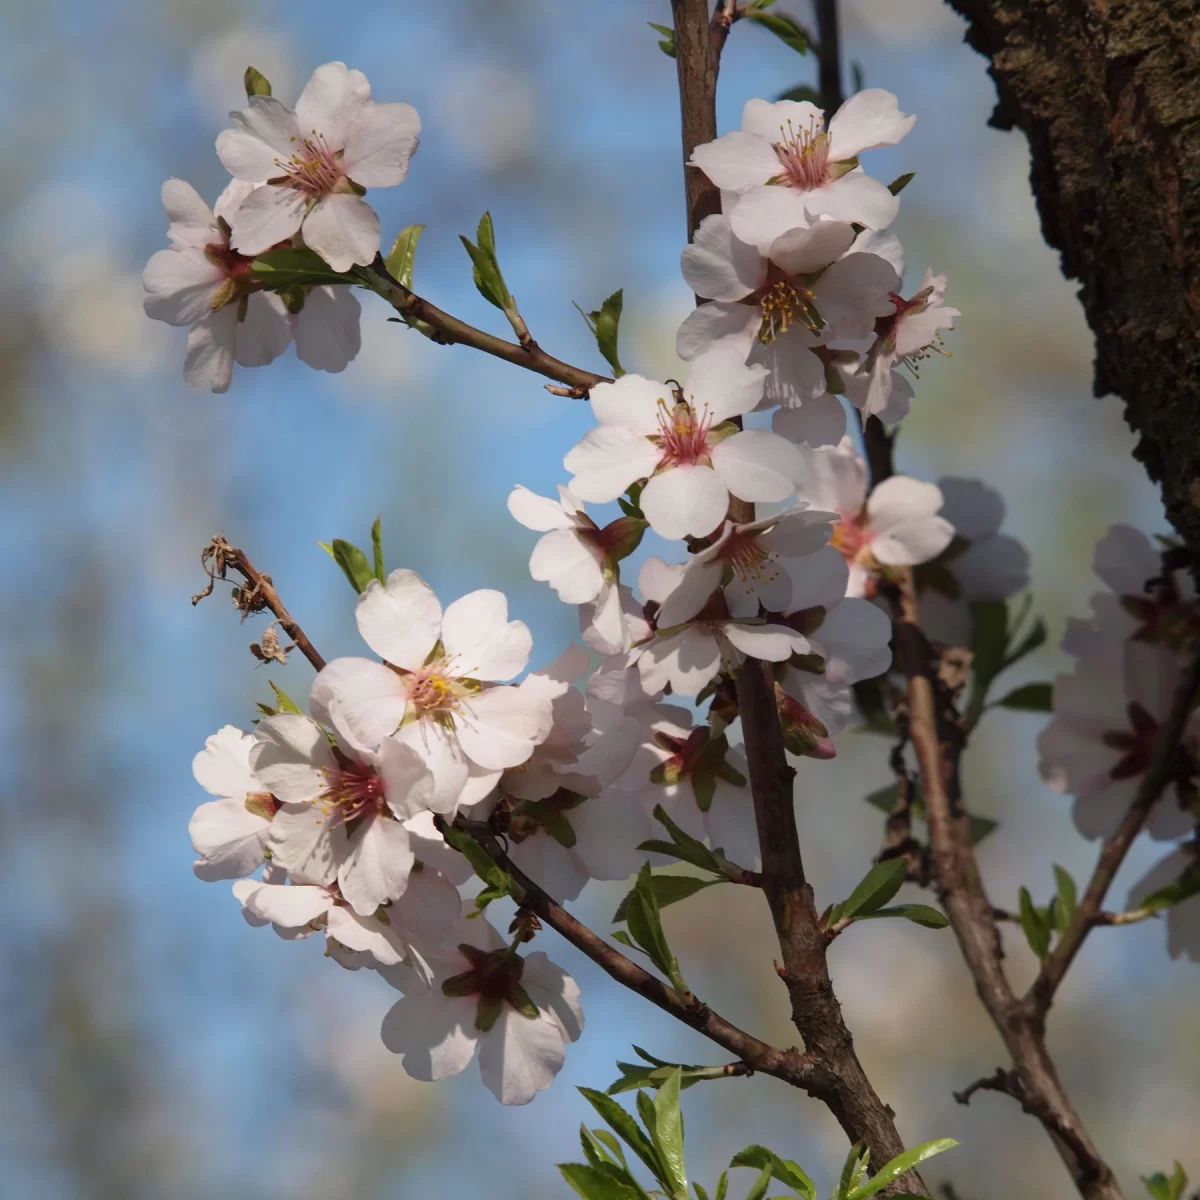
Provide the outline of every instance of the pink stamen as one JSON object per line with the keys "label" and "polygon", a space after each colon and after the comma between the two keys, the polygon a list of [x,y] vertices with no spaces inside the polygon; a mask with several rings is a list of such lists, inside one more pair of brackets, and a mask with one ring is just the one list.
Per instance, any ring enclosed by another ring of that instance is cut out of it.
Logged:
{"label": "pink stamen", "polygon": [[356,765],[326,771],[329,785],[321,796],[331,816],[331,824],[345,824],[369,812],[373,813],[381,810],[384,803],[384,788],[382,780],[371,767]]}
{"label": "pink stamen", "polygon": [[774,144],[774,150],[784,173],[775,182],[800,190],[815,190],[827,181],[829,138],[814,118],[807,129],[796,131],[789,120],[787,127],[781,127],[781,140]]}
{"label": "pink stamen", "polygon": [[659,434],[656,439],[660,449],[659,468],[707,463],[711,449],[709,442],[711,419],[707,409],[699,417],[690,405],[680,400],[669,410],[664,402],[660,400],[658,411]]}
{"label": "pink stamen", "polygon": [[314,130],[310,136],[302,141],[299,148],[286,160],[277,159],[276,163],[284,173],[281,179],[270,182],[296,189],[312,199],[333,193],[346,176],[338,152],[331,149],[323,136]]}

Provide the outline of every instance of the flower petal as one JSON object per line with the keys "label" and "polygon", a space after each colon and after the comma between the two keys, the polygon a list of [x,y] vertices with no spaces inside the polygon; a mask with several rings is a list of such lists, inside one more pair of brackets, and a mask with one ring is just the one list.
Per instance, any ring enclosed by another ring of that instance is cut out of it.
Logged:
{"label": "flower petal", "polygon": [[302,135],[293,112],[274,97],[255,96],[251,99],[245,109],[229,114],[235,128],[224,130],[217,138],[216,149],[223,166],[236,178],[251,182],[260,182],[282,174],[281,164],[291,157]]}
{"label": "flower petal", "polygon": [[759,310],[751,305],[714,301],[695,308],[680,325],[676,337],[676,349],[678,356],[686,361],[693,360],[714,345],[727,339],[741,351],[744,361],[754,343],[755,335],[761,320]]}
{"label": "flower petal", "polygon": [[725,563],[719,559],[706,560],[696,555],[687,563],[674,588],[662,602],[657,618],[658,625],[664,629],[686,622],[702,610],[720,584]]}
{"label": "flower petal", "polygon": [[261,865],[270,822],[258,814],[249,812],[243,799],[225,798],[204,803],[197,808],[190,821],[188,828],[193,847],[202,860],[195,868],[198,875],[207,881],[241,878],[250,874]]}
{"label": "flower petal", "polygon": [[540,538],[530,558],[530,572],[533,579],[548,582],[554,589],[564,603],[573,604],[587,603],[596,599],[604,585],[604,577],[595,553],[573,532],[565,530],[553,530]]}
{"label": "flower petal", "polygon": [[277,295],[263,292],[250,295],[247,300],[245,318],[237,323],[234,340],[234,358],[239,365],[249,368],[264,366],[272,362],[286,350],[291,341],[292,331],[285,306]]}
{"label": "flower petal", "polygon": [[161,199],[169,220],[168,236],[172,242],[201,249],[206,245],[220,240],[214,214],[193,186],[181,179],[169,178],[162,184]]}
{"label": "flower petal", "polygon": [[602,425],[590,431],[564,458],[564,467],[573,474],[570,489],[584,502],[605,502],[615,500],[636,480],[649,476],[658,464],[659,452],[648,438],[620,426]]}
{"label": "flower petal", "polygon": [[710,142],[696,146],[688,164],[699,168],[718,188],[739,192],[758,185],[763,185],[780,172],[780,164],[771,141],[756,134],[743,131],[732,131]]}
{"label": "flower petal", "polygon": [[343,166],[348,176],[357,183],[366,188],[392,186],[402,183],[407,173],[409,161],[418,147],[421,122],[416,109],[408,103],[376,103],[360,110],[351,119],[346,127]]}
{"label": "flower petal", "polygon": [[229,305],[197,322],[189,332],[183,372],[186,385],[194,391],[209,390],[215,393],[225,393],[231,385],[233,364],[233,349],[236,330],[237,305]]}
{"label": "flower petal", "polygon": [[508,621],[508,602],[503,593],[493,589],[481,589],[463,596],[447,607],[442,620],[442,639],[453,669],[459,676],[488,681],[501,681],[510,679],[526,668],[532,645],[532,635],[523,621]]}
{"label": "flower petal", "polygon": [[611,383],[600,383],[591,389],[590,400],[593,413],[598,423],[603,426],[617,426],[641,435],[658,433],[660,407],[664,405],[669,409],[673,402],[670,389],[667,385],[636,374],[627,373]]}
{"label": "flower petal", "polygon": [[[677,539],[690,535],[700,537],[711,533],[723,522],[728,506],[729,491],[721,476],[712,467],[698,465],[676,467],[653,476],[648,482],[640,497],[640,506],[651,528],[662,537]],[[716,463],[716,452],[743,434],[737,434],[714,448],[713,458]]]}
{"label": "flower petal", "polygon": [[796,228],[783,233],[772,242],[767,256],[789,275],[809,274],[828,267],[845,253],[856,238],[851,225],[835,221],[818,221],[806,228]]}
{"label": "flower petal", "polygon": [[311,368],[338,374],[356,357],[361,347],[361,304],[348,287],[326,285],[315,287],[307,294],[304,306],[292,320],[297,357]]}
{"label": "flower petal", "polygon": [[320,65],[313,72],[295,104],[296,123],[304,132],[318,131],[334,151],[343,148],[345,124],[348,118],[371,101],[370,83],[361,71],[348,69],[343,62],[335,61]]}
{"label": "flower petal", "polygon": [[694,293],[705,298],[720,301],[738,301],[766,283],[768,264],[755,248],[733,237],[729,216],[713,214],[703,220],[695,233],[693,242],[686,246],[681,255],[681,267],[684,280]]}
{"label": "flower petal", "polygon": [[894,221],[899,211],[900,201],[884,184],[860,171],[855,170],[812,191],[801,193],[805,207],[813,220],[822,215],[838,221],[857,223],[869,229],[884,229]]}
{"label": "flower petal", "polygon": [[573,529],[575,523],[560,502],[542,496],[520,485],[515,485],[508,498],[507,506],[510,513],[518,522],[530,529],[540,532]]}
{"label": "flower petal", "polygon": [[380,250],[380,223],[378,215],[360,195],[338,193],[322,197],[303,219],[304,242],[337,272],[347,272],[354,264],[366,265],[372,262]]}
{"label": "flower petal", "polygon": [[464,703],[456,720],[456,730],[463,752],[474,762],[487,769],[505,769],[518,766],[527,760],[545,728],[549,725],[548,700],[526,689],[508,686],[487,689]]}
{"label": "flower petal", "polygon": [[305,216],[305,200],[303,194],[294,188],[269,185],[254,190],[242,203],[233,215],[230,242],[233,249],[246,256],[254,256],[291,237],[300,229]]}
{"label": "flower petal", "polygon": [[198,753],[193,760],[193,774],[198,783],[213,796],[234,798],[241,802],[249,792],[259,790],[260,786],[250,766],[250,756],[255,744],[254,736],[231,725],[226,725],[206,739],[204,750]]}
{"label": "flower petal", "polygon": [[224,278],[224,272],[206,258],[202,252],[189,247],[176,246],[156,252],[147,263],[142,276],[143,286],[147,294],[142,304],[147,317],[177,326],[191,325],[212,315],[212,301]]}
{"label": "flower petal", "polygon": [[789,499],[804,474],[805,462],[798,448],[774,432],[758,429],[748,429],[733,435],[718,444],[711,453],[713,467],[731,494],[741,499],[756,502],[775,502]]}
{"label": "flower petal", "polygon": [[744,352],[732,345],[723,343],[712,347],[691,362],[683,387],[684,397],[699,416],[707,414],[713,425],[753,410],[762,398],[767,369],[759,365],[746,364]]}
{"label": "flower petal", "polygon": [[383,659],[407,670],[415,670],[424,664],[440,635],[442,610],[435,593],[414,571],[398,569],[389,573],[385,585],[372,580],[359,597],[356,608],[356,620],[360,634],[369,647]]}
{"label": "flower petal", "polygon": [[383,1042],[387,1049],[402,1056],[404,1069],[413,1079],[433,1081],[457,1075],[472,1061],[480,1034],[474,1028],[475,1002],[471,997],[447,998],[437,986],[430,988],[420,987],[398,1001],[384,1017],[381,1032]]}
{"label": "flower petal", "polygon": [[338,767],[324,731],[313,721],[303,715],[282,713],[260,721],[256,729],[255,744],[250,756],[251,765],[261,784],[285,804],[312,803],[328,788],[329,772]]}
{"label": "flower petal", "polygon": [[310,709],[316,719],[346,735],[361,748],[373,748],[399,727],[407,712],[408,694],[401,677],[382,664],[368,659],[347,657],[331,661],[315,678],[310,696]]}
{"label": "flower petal", "polygon": [[272,819],[269,838],[273,862],[285,868],[293,881],[324,886],[333,882],[337,873],[337,865],[346,849],[346,833],[343,824],[332,825],[320,806],[312,804],[284,804]]}
{"label": "flower petal", "polygon": [[480,1071],[484,1084],[503,1105],[523,1105],[529,1103],[537,1093],[549,1087],[566,1060],[562,1032],[557,1022],[541,1012],[534,1018],[526,1017],[506,1004],[495,1024],[480,1040]]}
{"label": "flower petal", "polygon": [[262,884],[246,895],[245,906],[255,916],[285,928],[297,928],[306,925],[326,912],[334,903],[324,887],[298,884]]}
{"label": "flower petal", "polygon": [[460,800],[460,796],[468,779],[468,766],[457,734],[432,720],[419,720],[406,725],[393,735],[393,740],[416,753],[431,773],[432,785],[427,794],[423,789],[420,797],[423,806],[436,813],[452,814]]}
{"label": "flower petal", "polygon": [[778,238],[792,230],[809,226],[814,221],[806,202],[816,193],[780,186],[755,186],[744,192],[737,200],[730,215],[732,232],[739,239],[754,246],[764,255],[768,254],[772,245]]}
{"label": "flower petal", "polygon": [[414,862],[414,855],[408,833],[400,821],[376,816],[364,821],[349,841],[348,852],[341,862],[338,871],[338,881],[342,895],[359,915],[371,916],[380,905],[397,898],[403,894]]}
{"label": "flower petal", "polygon": [[855,93],[838,109],[829,122],[829,157],[831,161],[844,161],[868,150],[897,144],[912,128],[917,119],[915,115],[904,114],[899,111],[897,96],[882,89],[868,88]]}

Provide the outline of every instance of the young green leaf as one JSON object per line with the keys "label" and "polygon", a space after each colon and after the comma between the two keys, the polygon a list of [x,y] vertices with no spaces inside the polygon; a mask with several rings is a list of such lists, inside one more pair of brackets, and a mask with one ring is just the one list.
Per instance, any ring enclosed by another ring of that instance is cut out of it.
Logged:
{"label": "young green leaf", "polygon": [[715,1200],[726,1200],[728,1185],[728,1172],[724,1171],[719,1178],[715,1196]]}
{"label": "young green leaf", "polygon": [[1188,1178],[1179,1162],[1175,1160],[1173,1174],[1169,1177],[1159,1171],[1148,1177],[1139,1177],[1153,1200],[1183,1200]]}
{"label": "young green leaf", "polygon": [[611,1164],[559,1164],[558,1168],[566,1181],[583,1200],[642,1200],[646,1193],[633,1179]]}
{"label": "young green leaf", "polygon": [[1144,899],[1139,907],[1154,912],[1168,908],[1200,893],[1200,868],[1188,867],[1177,880],[1158,889]]}
{"label": "young green leaf", "polygon": [[1039,617],[1034,622],[1028,633],[1023,636],[1015,645],[1008,648],[1004,657],[1001,669],[1005,669],[1031,653],[1045,643],[1047,636],[1047,631],[1044,621]]}
{"label": "young green leaf", "polygon": [[[719,878],[703,879],[692,876],[659,874],[652,876],[652,884],[659,909],[687,898],[708,887],[725,881]],[[614,923],[627,921],[629,903],[636,891],[636,887],[621,902],[612,919]]]}
{"label": "young green leaf", "polygon": [[1019,892],[1019,920],[1031,950],[1039,959],[1044,958],[1048,951],[1050,940],[1050,928],[1034,904],[1027,888],[1022,886]]}
{"label": "young green leaf", "polygon": [[856,917],[869,915],[885,905],[899,890],[905,880],[907,872],[907,862],[900,857],[876,864],[856,887],[848,899],[834,906],[828,923],[832,924],[845,917]]}
{"label": "young green leaf", "polygon": [[478,224],[476,244],[460,234],[460,238],[472,261],[474,283],[485,300],[502,310],[507,310],[512,307],[512,299],[505,282],[496,256],[493,224],[490,213],[485,213]]}
{"label": "young green leaf", "polygon": [[276,702],[276,711],[296,714],[300,714],[303,712],[290,697],[276,684],[272,681],[268,682],[274,694]]}
{"label": "young green leaf", "polygon": [[646,23],[663,37],[658,43],[660,49],[671,58],[676,58],[675,39],[675,33],[672,27],[650,22]]}
{"label": "young green leaf", "polygon": [[907,1151],[893,1159],[882,1167],[867,1181],[850,1192],[846,1200],[864,1200],[878,1193],[900,1176],[930,1158],[953,1148],[959,1144],[955,1139],[943,1138],[924,1143]]}
{"label": "young green leaf", "polygon": [[730,1164],[731,1167],[744,1166],[770,1170],[771,1175],[779,1182],[793,1189],[804,1200],[815,1200],[815,1185],[799,1165],[791,1160],[784,1160],[764,1146],[755,1144],[747,1147],[735,1155]]}
{"label": "young green leaf", "polygon": [[619,289],[602,302],[600,309],[586,312],[576,304],[577,310],[581,313],[596,341],[598,349],[612,369],[616,377],[622,376],[625,372],[618,358],[618,343],[619,325],[623,308],[623,289]]}
{"label": "young green leaf", "polygon": [[794,51],[802,55],[807,53],[810,38],[806,29],[799,21],[787,14],[766,13],[762,8],[746,8],[742,14],[744,18],[757,22],[772,33]]}
{"label": "young green leaf", "polygon": [[847,1200],[851,1191],[864,1175],[870,1160],[870,1154],[861,1141],[853,1144],[849,1151],[843,1166],[833,1200]]}
{"label": "young green leaf", "polygon": [[247,66],[243,79],[245,92],[248,100],[256,96],[271,96],[272,92],[270,84],[266,76],[252,66]]}
{"label": "young green leaf", "polygon": [[418,243],[425,226],[421,224],[414,224],[403,229],[397,236],[385,261],[386,268],[391,276],[406,288],[411,289],[413,282],[415,255]]}
{"label": "young green leaf", "polygon": [[707,1191],[699,1183],[693,1182],[692,1186],[696,1196],[696,1200],[709,1200]]}
{"label": "young green leaf", "polygon": [[663,1182],[663,1172],[655,1147],[630,1113],[609,1096],[593,1089],[580,1087],[579,1091],[620,1139],[632,1150],[659,1181]]}
{"label": "young green leaf", "polygon": [[292,287],[312,284],[321,285],[331,283],[352,283],[356,281],[352,273],[340,274],[332,270],[324,260],[312,250],[305,247],[299,248],[271,250],[257,256],[251,264],[252,275],[271,290],[280,290]]}
{"label": "young green leaf", "polygon": [[381,528],[381,517],[377,516],[372,525],[371,531],[373,554],[373,575],[381,583],[386,583],[386,574],[383,554]]}
{"label": "young green leaf", "polygon": [[1018,711],[1037,712],[1052,712],[1053,685],[1049,683],[1035,682],[1018,687],[996,702],[996,706]]}
{"label": "young green leaf", "polygon": [[687,992],[687,988],[674,955],[670,948],[663,930],[650,868],[646,863],[639,873],[634,890],[628,898],[626,920],[629,932],[635,943],[646,953],[657,968],[670,979],[671,983],[681,992]]}
{"label": "young green leaf", "polygon": [[898,195],[912,180],[915,176],[915,172],[909,172],[898,177],[888,185],[888,190],[894,195]]}
{"label": "young green leaf", "polygon": [[361,593],[375,576],[373,568],[360,548],[342,539],[335,539],[332,543],[332,555],[357,593]]}
{"label": "young green leaf", "polygon": [[1064,932],[1069,924],[1077,908],[1077,888],[1072,876],[1060,865],[1054,864],[1053,869],[1057,885],[1057,911],[1058,921],[1055,926],[1060,934]]}
{"label": "young green leaf", "polygon": [[973,680],[969,707],[973,709],[977,704],[982,707],[989,686],[1002,667],[1009,633],[1007,604],[1001,600],[971,602],[970,607],[972,622],[971,644]]}
{"label": "young green leaf", "polygon": [[681,1073],[680,1068],[673,1068],[669,1073],[666,1080],[654,1097],[653,1106],[655,1117],[654,1142],[667,1175],[667,1181],[673,1195],[686,1194],[688,1188],[684,1158],[684,1139],[683,1120],[680,1105]]}
{"label": "young green leaf", "polygon": [[935,907],[923,904],[906,904],[882,908],[870,913],[861,915],[858,919],[872,919],[900,917],[927,928],[936,929],[946,928],[950,923],[947,917]]}
{"label": "young green leaf", "polygon": [[759,1175],[746,1194],[745,1200],[763,1200],[770,1185],[772,1178],[771,1168],[767,1166],[762,1169]]}

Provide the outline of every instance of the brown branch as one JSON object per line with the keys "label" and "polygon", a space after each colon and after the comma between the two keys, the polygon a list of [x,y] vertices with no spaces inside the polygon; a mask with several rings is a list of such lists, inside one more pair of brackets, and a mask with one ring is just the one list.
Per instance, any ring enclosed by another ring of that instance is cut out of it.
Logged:
{"label": "brown branch", "polygon": [[[433,340],[441,344],[456,344],[468,346],[578,390],[580,395],[586,395],[589,389],[599,383],[611,382],[611,378],[570,365],[544,352],[520,322],[524,337],[521,342],[511,342],[476,328],[452,316],[410,290],[389,274],[380,257],[370,269],[362,273],[362,278],[405,319],[422,323],[434,331]],[[511,315],[509,321],[517,327]]]}
{"label": "brown branch", "polygon": [[818,41],[814,48],[818,61],[818,87],[827,122],[844,101],[840,57],[840,37],[838,7],[838,0],[815,0],[815,7]]}
{"label": "brown branch", "polygon": [[908,677],[908,706],[911,737],[919,763],[939,894],[979,994],[1009,1052],[1023,1107],[1038,1119],[1058,1150],[1081,1195],[1090,1200],[1119,1200],[1122,1194],[1112,1172],[1092,1142],[1060,1080],[1045,1044],[1043,1015],[1016,996],[1002,966],[1003,950],[994,911],[982,884],[970,838],[969,817],[962,804],[958,765],[964,741],[952,700],[937,675],[938,659],[920,627],[916,593],[910,569],[899,572],[894,646],[897,663]]}
{"label": "brown branch", "polygon": [[717,135],[715,104],[716,81],[719,59],[708,8],[709,0],[671,0],[675,35],[676,57],[680,102],[688,236],[689,240],[704,217],[720,212],[720,192],[698,168],[687,165],[695,146],[714,140]]}
{"label": "brown branch", "polygon": [[318,672],[324,668],[325,662],[302,629],[284,606],[268,574],[259,572],[240,549],[232,546],[220,535],[215,535],[202,553],[201,562],[210,580],[205,589],[191,598],[193,606],[212,593],[215,579],[226,579],[228,569],[232,568],[241,575],[249,587],[235,587],[234,598],[244,620],[250,613],[269,609],[297,647]]}
{"label": "brown branch", "polygon": [[1086,890],[1065,932],[1042,964],[1041,969],[1026,998],[1033,1011],[1043,1018],[1052,1003],[1056,991],[1091,929],[1098,924],[1124,924],[1140,918],[1135,914],[1102,914],[1101,909],[1108,890],[1137,835],[1143,827],[1153,807],[1176,775],[1180,742],[1193,709],[1200,684],[1200,656],[1196,656],[1182,675],[1167,718],[1156,737],[1150,764],[1138,787],[1135,797],[1119,826],[1105,842]]}
{"label": "brown branch", "polygon": [[794,1049],[779,1050],[733,1025],[691,994],[681,994],[631,960],[564,909],[511,861],[495,835],[477,823],[470,823],[470,833],[525,892],[520,906],[530,911],[604,970],[610,977],[735,1055],[745,1068],[774,1076],[792,1085],[811,1091],[820,1075],[809,1055]]}

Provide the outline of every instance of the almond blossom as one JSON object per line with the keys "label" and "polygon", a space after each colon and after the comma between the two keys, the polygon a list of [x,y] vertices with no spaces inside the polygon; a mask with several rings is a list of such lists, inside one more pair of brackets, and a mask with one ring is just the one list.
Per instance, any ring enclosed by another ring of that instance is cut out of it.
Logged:
{"label": "almond blossom", "polygon": [[459,804],[473,804],[490,793],[505,768],[521,765],[551,730],[550,705],[538,690],[496,685],[525,669],[533,640],[524,622],[508,620],[507,601],[501,592],[481,589],[459,599],[444,611],[432,589],[411,570],[393,570],[384,585],[373,579],[357,600],[356,619],[360,635],[385,662],[356,658],[339,658],[322,669],[313,686],[312,705],[328,713],[363,746],[378,746],[386,739],[414,750],[432,771],[432,789],[422,806],[451,815]]}
{"label": "almond blossom", "polygon": [[1129,890],[1128,904],[1131,909],[1141,907],[1149,896],[1163,888],[1186,880],[1188,895],[1172,904],[1164,914],[1167,930],[1168,952],[1172,959],[1186,955],[1192,962],[1200,963],[1200,841],[1194,840],[1179,847],[1156,864]]}
{"label": "almond blossom", "polygon": [[235,127],[222,132],[216,141],[217,154],[235,179],[266,184],[247,195],[230,219],[233,249],[252,257],[301,232],[305,243],[339,273],[372,262],[380,249],[380,218],[362,197],[367,188],[391,186],[404,181],[412,154],[417,150],[420,122],[416,109],[405,103],[374,103],[366,76],[338,61],[317,67],[292,110],[272,96],[252,96],[245,109],[229,113]]}
{"label": "almond blossom", "polygon": [[[1053,695],[1054,716],[1038,737],[1039,769],[1047,785],[1056,792],[1075,796],[1073,819],[1083,836],[1093,839],[1110,836],[1125,815],[1151,762],[1159,729],[1169,713],[1184,669],[1179,657],[1164,645],[1134,641],[1107,647],[1081,658],[1073,672],[1055,677]],[[1200,715],[1192,714],[1178,748],[1178,772],[1152,810],[1146,827],[1153,838],[1170,840],[1191,832],[1197,817],[1189,808],[1195,792],[1185,781],[1195,773],[1200,744]]]}
{"label": "almond blossom", "polygon": [[943,303],[948,280],[946,275],[935,276],[927,269],[917,292],[908,300],[893,293],[894,312],[878,321],[875,340],[857,374],[866,391],[856,391],[851,398],[865,415],[882,415],[894,409],[893,393],[898,377],[894,368],[903,364],[917,377],[921,362],[934,353],[946,354],[941,348],[941,329],[953,329],[954,318],[962,314]]}
{"label": "almond blossom", "polygon": [[899,113],[896,96],[880,89],[864,89],[848,99],[833,116],[826,130],[823,111],[806,101],[750,99],[743,108],[742,128],[695,148],[689,164],[700,168],[719,189],[740,194],[731,211],[734,234],[765,253],[773,241],[786,231],[809,225],[823,216],[872,229],[884,229],[894,221],[900,202],[885,185],[861,172],[856,161],[861,152],[898,143],[915,124],[915,116]]}
{"label": "almond blossom", "polygon": [[933,559],[949,545],[954,535],[954,527],[939,514],[944,499],[936,485],[897,475],[882,481],[868,492],[866,462],[846,438],[838,446],[805,450],[806,478],[800,497],[814,507],[838,514],[831,543],[844,556],[850,568],[848,596],[870,596],[874,589],[874,573],[882,566],[913,566]]}
{"label": "almond blossom", "polygon": [[193,775],[203,788],[218,799],[201,804],[190,819],[189,830],[193,847],[200,858],[192,867],[197,877],[207,881],[238,878],[250,875],[263,863],[266,843],[278,804],[268,788],[256,776],[250,764],[250,756],[255,744],[254,737],[229,724],[206,739],[205,748],[193,759]]}
{"label": "almond blossom", "polygon": [[565,1043],[578,1040],[584,1023],[577,984],[541,951],[522,956],[506,946],[485,919],[461,921],[449,940],[457,942],[456,948],[432,957],[433,979],[428,986],[415,974],[388,973],[387,978],[400,987],[404,995],[385,1015],[381,1030],[385,1047],[401,1056],[405,1071],[414,1078],[430,1082],[460,1074],[478,1053],[482,1081],[503,1105],[523,1105],[550,1086],[565,1061]]}
{"label": "almond blossom", "polygon": [[[820,348],[832,338],[866,338],[872,333],[876,319],[894,312],[891,295],[899,285],[904,259],[895,236],[866,231],[856,238],[851,225],[821,220],[806,228],[791,229],[774,240],[762,254],[733,235],[729,216],[716,215],[706,218],[681,256],[684,279],[696,294],[713,302],[696,307],[679,328],[676,351],[689,361],[715,343],[729,340],[752,362],[768,368],[763,404],[800,408],[816,403],[826,392],[826,365]],[[831,396],[825,406],[843,410]]]}
{"label": "almond blossom", "polygon": [[281,713],[259,722],[250,759],[256,775],[275,794],[281,806],[271,824],[270,841],[273,861],[286,868],[294,882],[326,887],[336,881],[341,894],[358,914],[366,916],[404,893],[415,856],[402,819],[426,808],[434,781],[420,756],[409,747],[385,740],[376,752],[357,744],[343,733],[332,745],[320,725],[301,714]]}
{"label": "almond blossom", "polygon": [[791,602],[791,576],[781,560],[801,557],[819,551],[830,539],[836,514],[811,509],[793,508],[765,519],[745,524],[727,523],[714,544],[688,558],[672,591],[662,600],[656,619],[664,628],[686,622],[702,610],[716,589],[722,588],[729,615],[735,618],[758,617],[760,604],[767,612],[786,612]]}
{"label": "almond blossom", "polygon": [[719,345],[694,360],[681,389],[633,374],[591,388],[590,403],[599,425],[565,456],[564,466],[575,475],[569,486],[574,495],[587,502],[611,502],[638,480],[648,479],[638,504],[651,528],[664,537],[705,536],[717,528],[725,517],[731,495],[750,502],[778,502],[790,497],[803,464],[797,449],[778,435],[761,429],[738,430],[729,419],[753,410],[761,398],[766,371],[761,366],[747,366],[739,350]]}
{"label": "almond blossom", "polygon": [[275,294],[264,292],[251,275],[251,259],[230,248],[230,216],[253,188],[236,180],[230,182],[211,211],[191,185],[179,179],[168,179],[162,186],[162,201],[168,215],[170,247],[154,253],[143,272],[144,310],[150,318],[190,328],[183,374],[189,388],[224,393],[231,385],[234,362],[246,367],[264,366],[283,354],[292,339],[292,327],[284,302]]}
{"label": "almond blossom", "polygon": [[[648,641],[633,648],[628,660],[637,664],[644,690],[652,694],[670,686],[677,695],[698,695],[721,670],[732,671],[748,657],[773,662],[785,661],[794,653],[805,653],[809,646],[803,637],[785,626],[760,623],[757,618],[732,619],[725,605],[723,593],[717,592],[709,604],[689,617],[681,627],[662,624]],[[646,599],[664,605],[680,585],[685,568],[653,557],[645,563],[639,577],[639,587]]]}

